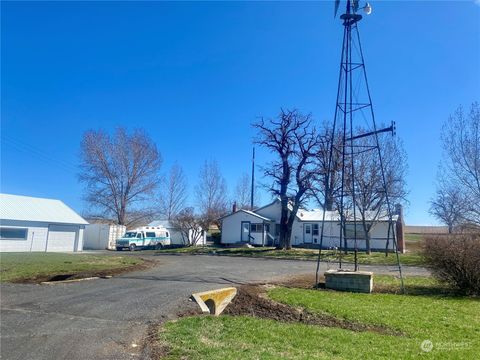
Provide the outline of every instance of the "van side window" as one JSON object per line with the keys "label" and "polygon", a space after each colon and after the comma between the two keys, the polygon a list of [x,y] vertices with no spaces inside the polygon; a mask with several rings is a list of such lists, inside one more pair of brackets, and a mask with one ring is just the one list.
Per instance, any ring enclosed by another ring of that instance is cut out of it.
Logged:
{"label": "van side window", "polygon": [[151,238],[156,237],[155,234],[155,232],[146,232],[146,237],[150,237],[148,238],[153,237]]}
{"label": "van side window", "polygon": [[137,237],[136,235],[137,238],[142,238],[142,233],[137,233]]}
{"label": "van side window", "polygon": [[166,237],[169,237],[169,232],[167,230],[166,235]]}

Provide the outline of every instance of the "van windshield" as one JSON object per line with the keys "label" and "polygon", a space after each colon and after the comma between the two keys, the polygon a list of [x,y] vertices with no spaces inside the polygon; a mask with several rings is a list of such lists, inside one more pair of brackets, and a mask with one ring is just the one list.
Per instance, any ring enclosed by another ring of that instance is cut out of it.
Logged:
{"label": "van windshield", "polygon": [[135,238],[137,234],[136,232],[127,232],[124,236],[124,238]]}

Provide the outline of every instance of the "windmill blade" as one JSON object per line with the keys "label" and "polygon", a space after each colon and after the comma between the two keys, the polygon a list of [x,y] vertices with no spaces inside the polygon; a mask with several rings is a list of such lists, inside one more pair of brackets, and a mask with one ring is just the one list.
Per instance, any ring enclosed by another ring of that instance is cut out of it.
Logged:
{"label": "windmill blade", "polygon": [[340,0],[335,0],[334,16],[334,19],[337,15],[338,9],[340,4]]}

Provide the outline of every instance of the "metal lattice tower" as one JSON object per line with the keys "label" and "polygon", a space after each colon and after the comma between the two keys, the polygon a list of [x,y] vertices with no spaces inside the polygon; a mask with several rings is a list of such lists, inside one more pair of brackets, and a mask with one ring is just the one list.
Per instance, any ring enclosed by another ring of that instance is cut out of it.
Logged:
{"label": "metal lattice tower", "polygon": [[[394,225],[392,204],[388,192],[384,164],[380,147],[379,138],[379,133],[391,132],[393,136],[395,129],[394,122],[390,127],[378,129],[370,93],[358,26],[363,17],[358,12],[358,1],[347,0],[346,11],[340,18],[343,22],[344,32],[334,120],[331,135],[325,184],[325,194],[329,194],[330,178],[332,172],[340,170],[341,176],[341,183],[337,200],[340,219],[338,242],[340,251],[339,265],[342,269],[342,253],[353,243],[355,258],[355,271],[359,271],[357,258],[358,250],[357,237],[358,210],[356,205],[356,198],[358,191],[355,181],[356,177],[355,158],[364,152],[373,151],[378,162],[382,180],[380,185],[384,194],[386,217],[388,221],[388,228],[386,242],[386,250],[391,240],[396,256],[401,283],[402,293],[404,289],[402,272],[397,245],[396,230]],[[318,285],[318,275],[325,228],[325,214],[327,209],[324,208],[316,273],[316,281]],[[332,169],[332,158],[340,159],[340,169]],[[353,235],[347,236],[347,223],[353,226]],[[361,139],[370,142],[370,147],[360,143]],[[340,144],[335,142],[335,138],[339,133],[341,138]],[[359,128],[368,129],[357,133]],[[336,1],[336,12],[340,1]],[[368,11],[372,11],[367,2]]]}

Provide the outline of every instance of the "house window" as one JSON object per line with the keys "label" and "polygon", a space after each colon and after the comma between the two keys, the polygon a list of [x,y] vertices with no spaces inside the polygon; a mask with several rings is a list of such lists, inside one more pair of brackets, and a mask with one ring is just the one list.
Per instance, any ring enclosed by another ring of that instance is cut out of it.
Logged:
{"label": "house window", "polygon": [[0,228],[0,239],[19,240],[26,240],[27,238],[28,229],[24,228]]}
{"label": "house window", "polygon": [[317,236],[319,235],[319,224],[313,224],[312,229],[312,235]]}
{"label": "house window", "polygon": [[263,224],[260,223],[256,224],[252,223],[250,228],[250,232],[255,233],[261,233],[263,230]]}
{"label": "house window", "polygon": [[366,239],[366,234],[364,228],[362,224],[346,224],[345,227],[345,235],[347,239],[355,239],[355,229],[356,231],[356,239],[358,240],[362,240]]}

